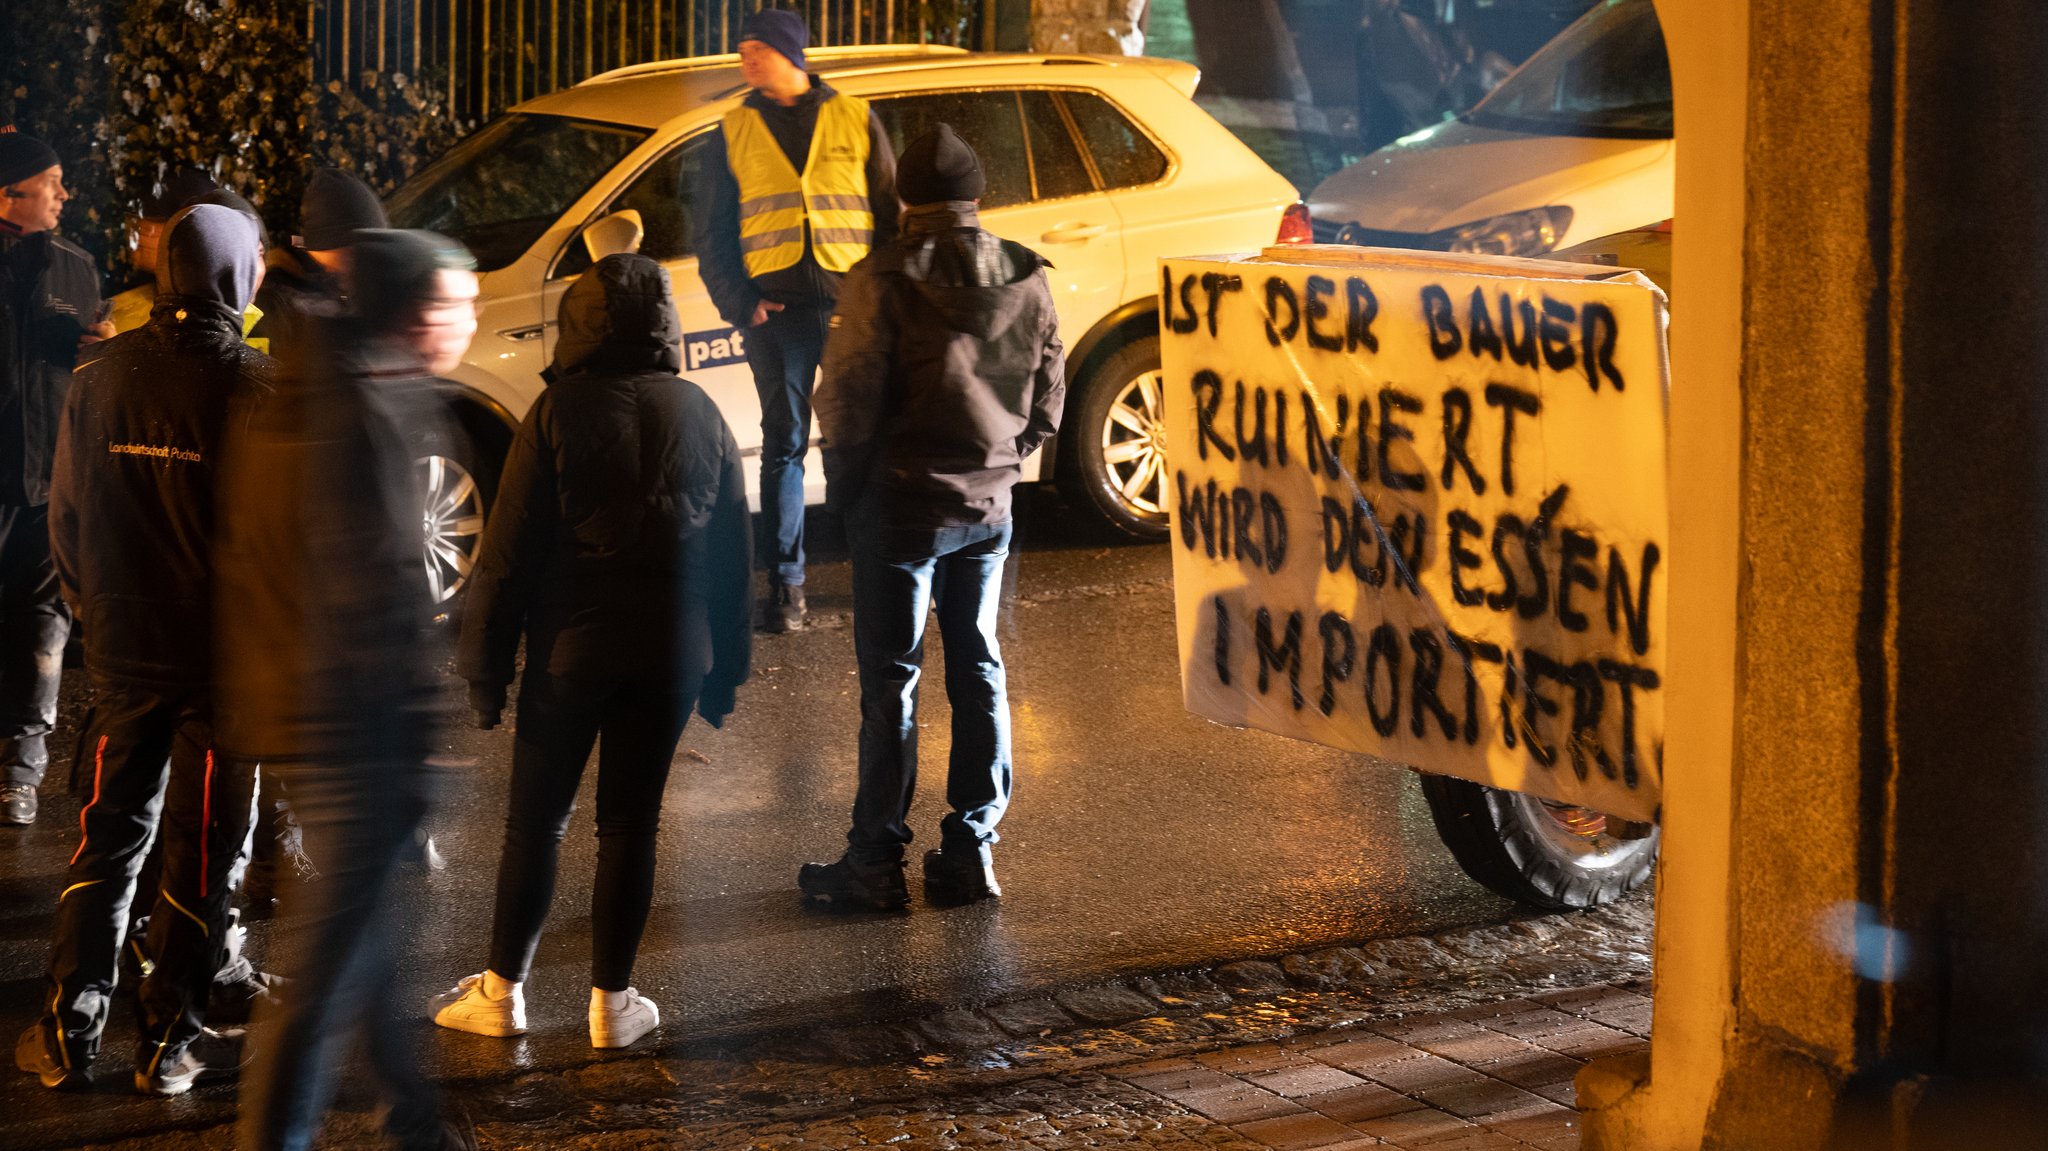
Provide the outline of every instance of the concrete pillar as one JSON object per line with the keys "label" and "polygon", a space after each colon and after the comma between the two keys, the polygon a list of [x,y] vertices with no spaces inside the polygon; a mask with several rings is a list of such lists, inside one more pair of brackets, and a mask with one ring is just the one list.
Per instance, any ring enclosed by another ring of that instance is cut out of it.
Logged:
{"label": "concrete pillar", "polygon": [[1142,55],[1144,50],[1144,22],[1147,0],[1031,0],[1031,50],[1036,52],[1095,53],[1122,55]]}
{"label": "concrete pillar", "polygon": [[1580,1077],[1589,1148],[2033,1147],[2048,1128],[2048,603],[2035,553],[2048,535],[2048,267],[2048,117],[2037,89],[2048,68],[2048,34],[2028,0],[1747,0],[1660,0],[1676,80],[1680,163],[1673,349],[1673,643],[1666,809],[1654,1038],[1649,1065],[1596,1065]]}

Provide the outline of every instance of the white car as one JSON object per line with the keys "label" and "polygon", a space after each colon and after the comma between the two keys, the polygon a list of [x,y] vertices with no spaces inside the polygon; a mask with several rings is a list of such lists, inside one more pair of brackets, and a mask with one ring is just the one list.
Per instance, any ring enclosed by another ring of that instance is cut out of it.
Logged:
{"label": "white car", "polygon": [[1653,0],[1604,0],[1525,62],[1472,110],[1403,138],[1326,179],[1308,197],[1317,241],[1430,250],[1534,256],[1672,219],[1675,152],[1670,70]]}
{"label": "white car", "polygon": [[[1027,479],[1057,473],[1086,506],[1133,535],[1163,535],[1166,521],[1159,415],[1157,317],[1160,256],[1257,249],[1282,237],[1307,240],[1307,219],[1290,184],[1191,101],[1198,70],[1184,63],[1143,58],[975,54],[947,48],[870,46],[813,49],[812,69],[839,91],[870,100],[898,148],[934,124],[946,121],[978,150],[989,181],[981,208],[984,227],[1047,255],[1069,361],[1070,397],[1060,438],[1027,467]],[[745,335],[719,318],[698,276],[691,241],[694,188],[710,135],[745,93],[734,54],[659,62],[620,69],[520,105],[473,134],[409,181],[387,201],[393,226],[437,230],[467,243],[480,263],[483,302],[477,335],[449,395],[467,440],[428,453],[428,554],[439,594],[452,598],[467,576],[497,469],[515,426],[544,387],[540,375],[552,355],[557,305],[567,285],[621,234],[641,233],[640,250],[669,267],[685,334],[684,373],[716,399],[746,454],[759,454],[759,405],[744,354]],[[822,470],[814,450],[806,466],[807,499],[822,501]],[[757,475],[749,468],[750,501],[758,508]]]}

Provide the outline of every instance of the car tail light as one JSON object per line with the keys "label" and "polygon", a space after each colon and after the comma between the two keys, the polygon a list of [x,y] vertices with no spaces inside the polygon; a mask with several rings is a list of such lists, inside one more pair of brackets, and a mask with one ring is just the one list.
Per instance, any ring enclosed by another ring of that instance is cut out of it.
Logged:
{"label": "car tail light", "polygon": [[1281,220],[1275,243],[1280,244],[1304,244],[1313,242],[1313,233],[1309,211],[1305,203],[1298,201],[1286,209]]}

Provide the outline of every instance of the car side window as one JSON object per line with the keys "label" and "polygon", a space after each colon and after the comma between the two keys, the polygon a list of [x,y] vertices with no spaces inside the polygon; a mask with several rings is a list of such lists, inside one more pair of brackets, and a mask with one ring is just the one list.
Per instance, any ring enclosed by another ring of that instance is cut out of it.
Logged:
{"label": "car side window", "polygon": [[694,255],[691,245],[692,197],[711,133],[704,133],[691,137],[656,160],[610,206],[611,213],[630,208],[640,212],[645,232],[640,253],[659,261],[677,260]]}
{"label": "car side window", "polygon": [[1042,200],[1087,194],[1095,191],[1092,177],[1052,93],[1045,91],[1026,91],[1021,94],[1030,141],[1036,197]]}
{"label": "car side window", "polygon": [[980,203],[985,210],[1026,202],[1032,197],[1025,131],[1018,93],[1012,90],[995,91],[939,92],[876,99],[871,103],[899,157],[907,145],[942,122],[947,124],[978,153],[986,180],[986,189]]}
{"label": "car side window", "polygon": [[1165,175],[1169,163],[1163,152],[1119,110],[1107,100],[1091,93],[1069,91],[1062,93],[1062,98],[1093,159],[1104,186],[1109,189],[1132,187],[1153,183]]}

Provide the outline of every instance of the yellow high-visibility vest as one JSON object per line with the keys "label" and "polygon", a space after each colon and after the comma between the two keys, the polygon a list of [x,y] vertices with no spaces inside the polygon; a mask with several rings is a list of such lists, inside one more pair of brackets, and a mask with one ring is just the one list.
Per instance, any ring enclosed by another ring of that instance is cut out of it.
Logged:
{"label": "yellow high-visibility vest", "polygon": [[728,164],[738,186],[740,242],[748,275],[758,277],[796,265],[802,259],[807,225],[818,264],[828,271],[847,272],[872,246],[874,221],[868,198],[865,169],[870,153],[869,106],[865,100],[837,93],[821,103],[804,171],[796,172],[757,110],[743,105],[724,116]]}

